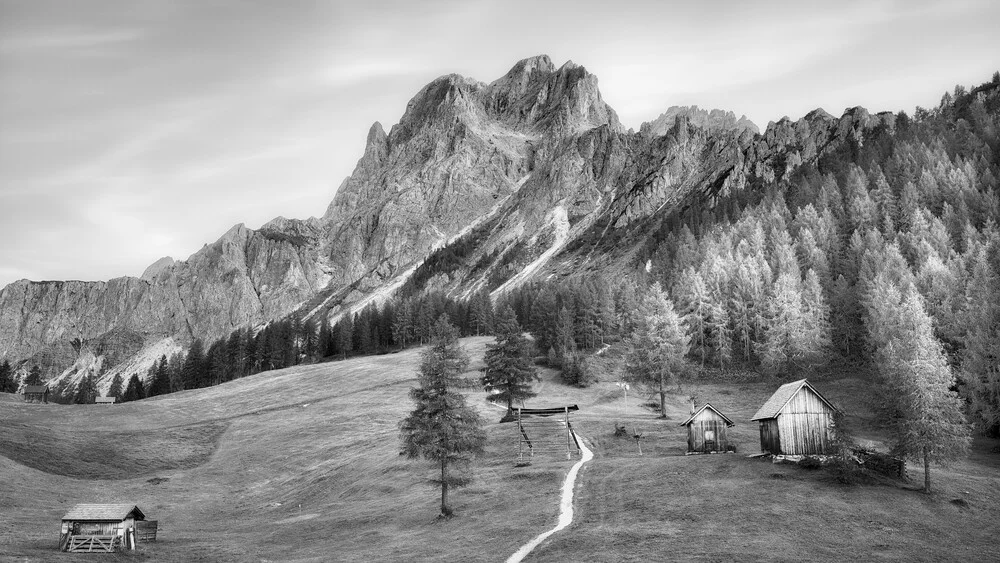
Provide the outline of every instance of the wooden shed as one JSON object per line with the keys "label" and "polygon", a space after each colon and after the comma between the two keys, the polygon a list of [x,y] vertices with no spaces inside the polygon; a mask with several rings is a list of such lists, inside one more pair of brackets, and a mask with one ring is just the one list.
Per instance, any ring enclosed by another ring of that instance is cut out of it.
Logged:
{"label": "wooden shed", "polygon": [[96,397],[95,404],[116,404],[116,396],[105,396],[103,397]]}
{"label": "wooden shed", "polygon": [[145,515],[137,506],[130,504],[77,504],[62,519],[60,546],[61,551],[82,552],[109,552],[121,549],[135,549],[135,529],[138,523],[145,520]]}
{"label": "wooden shed", "polygon": [[29,385],[24,387],[23,396],[24,401],[36,402],[42,402],[47,403],[47,399],[49,394],[49,389],[47,385]]}
{"label": "wooden shed", "polygon": [[679,425],[687,426],[688,444],[687,453],[712,453],[729,451],[730,446],[727,435],[727,428],[735,424],[708,402],[702,407],[693,413],[690,417]]}
{"label": "wooden shed", "polygon": [[759,421],[760,429],[761,450],[776,455],[822,455],[832,453],[832,436],[834,417],[837,409],[812,386],[804,379],[782,385],[755,414],[752,420]]}

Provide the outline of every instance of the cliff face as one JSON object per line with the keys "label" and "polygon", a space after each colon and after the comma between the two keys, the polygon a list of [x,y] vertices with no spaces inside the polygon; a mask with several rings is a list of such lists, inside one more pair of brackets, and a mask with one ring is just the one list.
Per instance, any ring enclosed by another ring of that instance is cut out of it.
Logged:
{"label": "cliff face", "polygon": [[[147,346],[157,345],[167,337],[185,343],[196,337],[211,340],[228,334],[236,327],[253,325],[283,316],[324,286],[330,277],[319,254],[318,227],[312,222],[276,220],[256,231],[238,225],[185,261],[159,261],[145,272],[143,278],[122,277],[105,282],[59,281],[45,282],[18,281],[0,290],[0,356],[39,364],[49,377],[58,374],[75,362],[85,349],[103,358],[106,369],[120,363]],[[123,332],[134,336],[126,340],[112,337]]]}
{"label": "cliff face", "polygon": [[[52,375],[71,380],[90,370],[108,375],[137,357],[150,358],[198,338],[214,340],[241,326],[256,326],[300,309],[307,313],[335,311],[343,298],[354,299],[376,290],[414,268],[431,251],[476,226],[488,230],[475,259],[500,254],[499,258],[451,278],[446,289],[464,293],[485,286],[498,292],[546,271],[568,271],[582,263],[609,264],[633,251],[635,245],[613,245],[594,256],[595,244],[612,232],[631,232],[638,241],[646,222],[692,198],[708,198],[780,179],[796,167],[848,142],[862,142],[873,128],[892,128],[892,115],[872,115],[857,107],[837,119],[819,110],[797,121],[784,120],[769,125],[762,135],[751,122],[727,112],[674,107],[636,132],[624,131],[615,113],[601,98],[596,77],[571,61],[557,68],[546,55],[519,61],[506,75],[489,84],[454,75],[437,78],[412,97],[401,120],[387,132],[378,122],[369,130],[364,155],[320,219],[299,220],[278,218],[254,231],[239,224],[183,262],[163,259],[150,266],[141,278],[121,278],[104,282],[16,282],[0,291],[0,356],[39,363]],[[505,268],[511,274],[497,277],[497,268]]]}

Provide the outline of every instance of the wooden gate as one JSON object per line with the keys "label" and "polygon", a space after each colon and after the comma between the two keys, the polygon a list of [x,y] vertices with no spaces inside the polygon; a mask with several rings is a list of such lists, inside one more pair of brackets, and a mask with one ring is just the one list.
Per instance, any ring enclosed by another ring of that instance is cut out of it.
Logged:
{"label": "wooden gate", "polygon": [[149,520],[145,521],[135,521],[135,537],[137,542],[156,542],[157,527],[158,523],[156,520]]}
{"label": "wooden gate", "polygon": [[70,537],[67,551],[72,552],[105,552],[109,553],[121,548],[121,537],[116,535],[112,536],[84,535],[75,535]]}

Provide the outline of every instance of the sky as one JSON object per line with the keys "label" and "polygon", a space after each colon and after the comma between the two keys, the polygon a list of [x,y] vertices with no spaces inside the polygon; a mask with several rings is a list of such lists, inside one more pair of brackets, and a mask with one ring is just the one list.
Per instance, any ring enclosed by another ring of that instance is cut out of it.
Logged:
{"label": "sky", "polygon": [[795,119],[820,106],[835,116],[858,104],[875,113],[936,106],[945,90],[987,82],[1000,65],[1000,3],[993,0],[908,1],[656,1],[430,0],[424,1],[0,0],[0,288],[14,280],[103,279],[140,273],[162,255],[183,260],[239,222],[255,229],[272,218],[321,216],[363,152],[367,130],[377,120],[388,129],[399,120],[409,99],[434,78],[453,72],[490,83],[521,59],[547,53],[557,66],[571,59],[597,76],[602,94],[627,127],[636,128],[676,104],[744,113],[761,128],[785,116]]}

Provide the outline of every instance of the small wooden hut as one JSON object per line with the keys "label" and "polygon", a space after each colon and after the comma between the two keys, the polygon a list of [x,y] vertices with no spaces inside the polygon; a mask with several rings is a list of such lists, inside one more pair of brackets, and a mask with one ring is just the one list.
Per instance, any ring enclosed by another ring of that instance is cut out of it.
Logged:
{"label": "small wooden hut", "polygon": [[40,402],[47,403],[47,398],[49,393],[49,389],[47,385],[29,385],[24,387],[23,396],[23,400],[29,402]]}
{"label": "small wooden hut", "polygon": [[107,396],[105,397],[96,397],[95,404],[116,404],[116,396]]}
{"label": "small wooden hut", "polygon": [[60,546],[61,551],[80,552],[110,552],[120,549],[135,549],[135,530],[137,523],[145,520],[145,515],[137,506],[130,504],[77,504],[62,519]]}
{"label": "small wooden hut", "polygon": [[704,453],[713,453],[729,451],[730,446],[727,435],[727,428],[736,425],[708,402],[703,407],[692,413],[690,417],[679,425],[687,426],[688,442],[687,454]]}
{"label": "small wooden hut", "polygon": [[776,455],[822,455],[832,453],[833,440],[832,436],[834,415],[838,410],[812,386],[804,379],[782,385],[757,412],[751,420],[759,421],[761,450]]}

